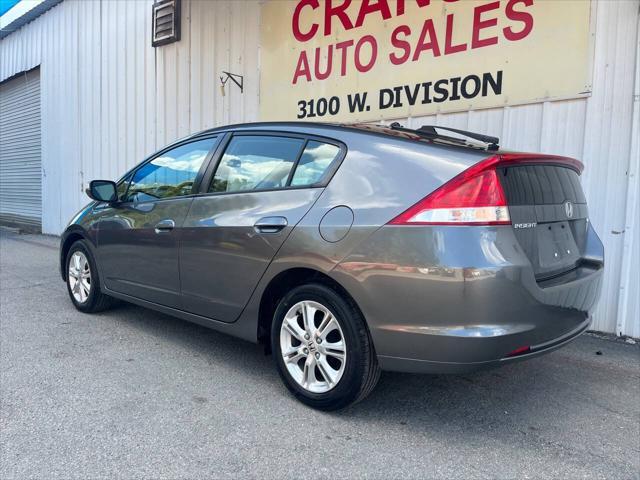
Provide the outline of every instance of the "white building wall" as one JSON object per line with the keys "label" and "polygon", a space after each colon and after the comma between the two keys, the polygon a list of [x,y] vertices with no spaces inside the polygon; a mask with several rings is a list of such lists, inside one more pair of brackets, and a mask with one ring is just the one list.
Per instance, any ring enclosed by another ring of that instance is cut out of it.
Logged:
{"label": "white building wall", "polygon": [[[210,1],[182,0],[182,36],[179,42],[155,49],[151,47],[151,0],[129,2],[104,0],[91,2],[67,0],[0,42],[0,80],[40,65],[42,86],[43,232],[61,233],[67,221],[87,200],[82,190],[91,178],[115,178],[150,153],[180,137],[215,125],[258,120],[259,112],[259,93],[260,1]],[[602,0],[594,2],[595,46],[592,97],[581,99],[405,119],[410,126],[435,123],[498,135],[506,148],[564,154],[582,159],[586,166],[583,181],[589,202],[591,218],[605,245],[607,260],[603,297],[595,313],[593,329],[640,336],[638,227],[639,219],[638,165],[640,126],[638,119],[638,0]],[[225,96],[221,95],[218,78],[223,70],[245,75],[245,93],[228,83]]]}
{"label": "white building wall", "polygon": [[[182,1],[182,33],[180,41],[160,48],[151,47],[151,1],[86,1],[66,0],[21,29],[0,41],[0,81],[17,73],[40,65],[42,86],[43,204],[43,232],[57,234],[61,232],[69,219],[87,200],[83,190],[92,178],[116,178],[150,153],[172,141],[196,131],[222,124],[258,120],[259,5],[258,1]],[[223,70],[244,75],[246,80],[243,95],[233,86],[227,86],[225,97],[221,95],[218,78]]]}

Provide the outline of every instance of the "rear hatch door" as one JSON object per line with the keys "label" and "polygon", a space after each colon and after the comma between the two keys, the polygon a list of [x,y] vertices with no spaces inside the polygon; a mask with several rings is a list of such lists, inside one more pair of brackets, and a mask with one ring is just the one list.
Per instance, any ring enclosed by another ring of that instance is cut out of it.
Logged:
{"label": "rear hatch door", "polygon": [[588,220],[587,202],[580,183],[581,166],[578,162],[572,163],[559,160],[557,163],[541,158],[539,164],[533,159],[528,159],[526,163],[507,163],[498,167],[498,175],[504,190],[515,235],[521,247],[530,261],[537,281],[543,281],[563,274],[580,266],[587,238]]}

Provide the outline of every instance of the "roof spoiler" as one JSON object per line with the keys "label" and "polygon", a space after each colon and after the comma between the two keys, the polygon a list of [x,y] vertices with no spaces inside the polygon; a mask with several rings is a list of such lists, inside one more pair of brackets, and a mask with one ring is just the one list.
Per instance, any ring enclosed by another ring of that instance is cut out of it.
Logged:
{"label": "roof spoiler", "polygon": [[424,125],[416,129],[405,128],[399,122],[394,122],[389,127],[395,130],[404,131],[417,134],[426,138],[439,138],[454,141],[459,141],[459,139],[439,134],[438,134],[437,130],[443,130],[452,132],[481,142],[487,144],[487,150],[491,151],[495,151],[499,149],[499,138],[478,133],[446,127],[431,125]]}

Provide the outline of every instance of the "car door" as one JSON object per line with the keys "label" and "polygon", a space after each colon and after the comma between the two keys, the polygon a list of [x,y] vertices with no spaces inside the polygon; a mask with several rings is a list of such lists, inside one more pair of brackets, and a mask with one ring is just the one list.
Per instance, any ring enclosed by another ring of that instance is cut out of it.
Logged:
{"label": "car door", "polygon": [[201,194],[194,199],[184,224],[180,252],[180,268],[183,308],[190,312],[229,323],[237,319],[265,270],[288,235],[316,201],[345,153],[347,148],[337,142],[292,134],[254,133],[236,133],[228,137],[201,186]]}
{"label": "car door", "polygon": [[182,143],[164,151],[145,162],[128,176],[130,180],[125,189],[120,185],[122,197],[118,204],[98,206],[97,237],[97,249],[103,281],[108,289],[159,304],[172,307],[180,307],[180,288],[178,258],[178,250],[181,228],[193,199],[193,190],[201,179],[218,137],[211,137]]}

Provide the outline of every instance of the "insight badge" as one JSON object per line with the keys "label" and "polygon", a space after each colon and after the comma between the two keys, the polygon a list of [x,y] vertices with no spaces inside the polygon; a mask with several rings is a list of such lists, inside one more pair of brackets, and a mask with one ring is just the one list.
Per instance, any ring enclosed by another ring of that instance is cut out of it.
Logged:
{"label": "insight badge", "polygon": [[513,225],[515,229],[521,229],[534,228],[537,226],[537,222],[532,222],[528,223],[516,223]]}

